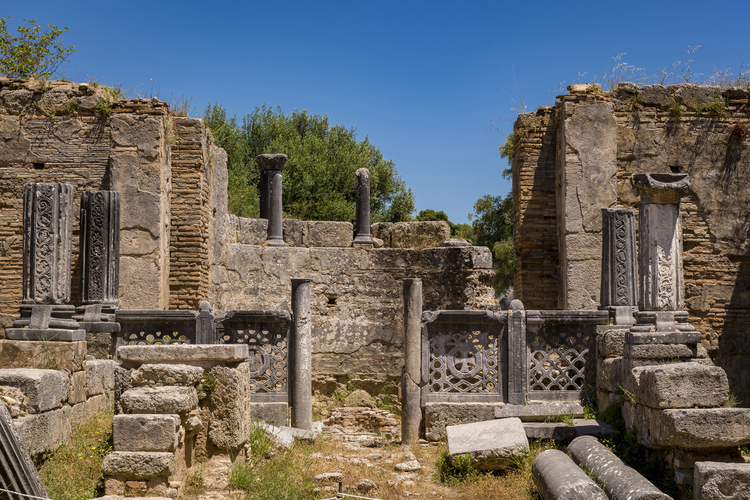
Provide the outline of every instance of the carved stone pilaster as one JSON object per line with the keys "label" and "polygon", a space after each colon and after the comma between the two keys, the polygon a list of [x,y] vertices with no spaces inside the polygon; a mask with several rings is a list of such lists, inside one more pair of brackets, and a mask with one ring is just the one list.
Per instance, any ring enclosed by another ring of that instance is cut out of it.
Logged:
{"label": "carved stone pilaster", "polygon": [[115,191],[87,191],[82,193],[80,215],[80,278],[81,300],[82,304],[102,304],[104,312],[113,312],[119,305],[118,293],[119,275],[120,193]]}
{"label": "carved stone pilaster", "polygon": [[602,208],[602,257],[601,280],[601,307],[610,310],[615,325],[630,325],[634,324],[633,313],[637,308],[638,298],[635,229],[635,211],[630,209]]}
{"label": "carved stone pilaster", "polygon": [[53,183],[33,183],[24,185],[23,204],[23,297],[22,304],[65,304],[69,301],[71,286],[71,263],[73,186],[69,184]]}

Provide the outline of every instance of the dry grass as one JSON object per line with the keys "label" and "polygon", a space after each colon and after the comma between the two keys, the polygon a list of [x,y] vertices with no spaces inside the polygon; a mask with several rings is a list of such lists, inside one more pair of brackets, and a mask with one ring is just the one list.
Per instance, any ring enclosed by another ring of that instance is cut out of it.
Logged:
{"label": "dry grass", "polygon": [[112,448],[111,443],[113,411],[109,410],[98,412],[82,424],[75,426],[68,441],[59,447],[57,451],[41,464],[39,471],[44,485],[51,499],[56,500],[84,500],[101,496],[103,487],[101,467],[104,457]]}

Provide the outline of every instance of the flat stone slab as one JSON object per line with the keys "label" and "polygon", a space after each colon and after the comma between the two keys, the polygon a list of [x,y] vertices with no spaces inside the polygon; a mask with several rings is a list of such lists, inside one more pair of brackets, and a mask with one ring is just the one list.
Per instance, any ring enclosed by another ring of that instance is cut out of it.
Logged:
{"label": "flat stone slab", "polygon": [[608,500],[605,492],[574,463],[568,455],[559,450],[550,449],[542,452],[536,457],[532,465],[532,475],[534,482],[543,498],[548,499],[583,500]]}
{"label": "flat stone slab", "polygon": [[67,401],[69,392],[69,378],[63,371],[39,369],[20,369],[0,369],[0,386],[9,386],[19,388],[28,399],[27,406],[32,414],[60,408],[62,403]]}
{"label": "flat stone slab", "polygon": [[130,371],[130,379],[134,385],[139,386],[145,385],[156,386],[194,386],[200,381],[205,370],[201,367],[182,364],[171,364],[159,363],[157,364],[146,364]]}
{"label": "flat stone slab", "polygon": [[702,336],[700,332],[694,331],[656,332],[637,332],[627,331],[625,338],[626,343],[631,344],[696,344],[701,342]]}
{"label": "flat stone slab", "polygon": [[516,405],[506,404],[502,406],[494,408],[494,414],[495,418],[503,418],[516,417],[525,422],[542,422],[550,420],[551,418],[569,415],[575,418],[582,418],[584,414],[583,406],[577,402],[544,402],[542,403],[531,403],[527,405]]}
{"label": "flat stone slab", "polygon": [[146,479],[158,476],[167,476],[171,475],[174,469],[174,454],[166,452],[128,452],[114,451],[107,454],[102,465],[102,470],[105,475],[115,476],[128,479]]}
{"label": "flat stone slab", "polygon": [[117,351],[120,361],[124,363],[128,362],[145,364],[150,363],[184,363],[188,364],[192,362],[241,362],[249,356],[249,347],[245,344],[222,344],[200,345],[171,344],[173,345],[144,345],[120,346]]}
{"label": "flat stone slab", "polygon": [[750,498],[750,463],[741,464],[737,463],[711,462],[696,462],[693,476],[694,480],[693,487],[694,500],[709,500],[713,499],[732,500],[742,500]]}
{"label": "flat stone slab", "polygon": [[284,432],[288,433],[295,439],[307,441],[314,442],[320,434],[320,429],[313,428],[312,430],[308,430],[287,426],[281,426],[280,429]]}
{"label": "flat stone slab", "polygon": [[472,466],[478,470],[500,470],[509,466],[511,457],[527,453],[529,449],[529,444],[520,419],[513,417],[488,421],[450,426],[446,428],[449,456],[452,462],[457,455],[469,454],[472,461]]}
{"label": "flat stone slab", "polygon": [[591,419],[574,419],[574,425],[569,425],[563,422],[524,422],[523,427],[528,439],[553,439],[559,441],[569,441],[577,437],[585,435],[594,436],[598,438],[616,434],[616,431],[610,426],[602,421]]}
{"label": "flat stone slab", "polygon": [[693,362],[639,367],[633,369],[633,375],[637,383],[634,389],[636,401],[640,404],[653,408],[666,409],[704,407],[708,408],[721,406],[728,399],[729,389],[727,375],[721,367],[709,366]]}
{"label": "flat stone slab", "polygon": [[6,336],[9,340],[32,341],[70,342],[81,341],[85,340],[85,330],[81,329],[74,330],[50,328],[49,329],[29,328],[10,328],[6,330]]}
{"label": "flat stone slab", "polygon": [[175,414],[158,415],[152,414],[121,414],[114,416],[112,421],[113,429],[113,438],[114,448],[118,451],[151,451],[155,452],[174,451],[177,445],[177,432],[181,417]]}
{"label": "flat stone slab", "polygon": [[704,408],[702,409],[679,409],[661,410],[656,428],[652,427],[652,433],[657,444],[661,446],[672,446],[689,450],[698,449],[734,447],[750,443],[750,409],[740,408]]}
{"label": "flat stone slab", "polygon": [[196,390],[192,387],[140,387],[127,390],[121,395],[120,402],[126,413],[172,414],[186,413],[198,407],[198,399]]}

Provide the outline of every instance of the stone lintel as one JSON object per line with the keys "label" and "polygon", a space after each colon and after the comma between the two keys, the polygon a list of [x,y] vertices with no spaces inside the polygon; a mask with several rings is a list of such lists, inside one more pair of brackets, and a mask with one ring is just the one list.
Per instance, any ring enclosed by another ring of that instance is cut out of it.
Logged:
{"label": "stone lintel", "polygon": [[697,344],[701,342],[702,336],[700,332],[694,331],[655,332],[638,332],[628,331],[625,338],[625,342],[629,344]]}
{"label": "stone lintel", "polygon": [[181,345],[142,345],[122,346],[118,348],[118,358],[123,362],[142,363],[179,363],[204,362],[242,362],[249,356],[249,346],[244,344],[228,345]]}

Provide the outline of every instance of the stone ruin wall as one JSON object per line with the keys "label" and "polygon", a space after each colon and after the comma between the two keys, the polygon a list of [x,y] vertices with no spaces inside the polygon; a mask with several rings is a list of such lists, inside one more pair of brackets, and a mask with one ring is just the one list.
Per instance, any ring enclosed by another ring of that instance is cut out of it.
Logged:
{"label": "stone ruin wall", "polygon": [[[637,196],[630,184],[632,174],[650,172],[687,172],[690,176],[691,192],[681,203],[683,231],[685,295],[690,321],[703,335],[703,343],[716,363],[728,372],[731,390],[743,401],[750,401],[750,372],[744,369],[750,357],[750,263],[748,232],[750,228],[750,142],[744,132],[750,119],[748,90],[689,85],[640,87],[630,84],[621,85],[608,95],[588,88],[562,97],[555,108],[540,108],[538,112],[521,115],[515,125],[516,145],[513,164],[514,192],[520,193],[515,209],[516,233],[516,253],[519,259],[516,277],[516,296],[524,302],[542,308],[588,309],[597,306],[599,294],[598,258],[595,254],[602,247],[596,230],[587,231],[590,240],[577,242],[562,227],[561,218],[571,217],[560,198],[563,191],[574,192],[585,216],[587,209],[594,229],[601,221],[595,217],[601,206],[579,181],[561,174],[561,169],[570,172],[571,149],[578,138],[560,134],[561,124],[570,127],[570,108],[577,106],[610,106],[614,122],[604,117],[582,126],[598,134],[608,134],[613,122],[616,145],[611,152],[617,171],[600,172],[601,164],[586,166],[585,146],[592,147],[592,142],[580,144],[585,148],[572,151],[583,165],[583,178],[603,175],[616,178],[616,197],[609,205],[637,209]],[[587,282],[576,283],[574,273],[561,264],[563,251],[568,255],[589,256],[588,271],[581,274]],[[584,289],[583,296],[565,303],[565,286]],[[555,241],[535,237],[541,229],[557,232]],[[536,281],[546,291],[555,288],[555,293],[543,293],[534,287]],[[556,159],[550,157],[552,149],[558,151]]]}
{"label": "stone ruin wall", "polygon": [[74,185],[73,286],[70,303],[78,304],[78,222],[81,191],[92,189],[121,191],[120,300],[122,309],[197,309],[201,300],[209,300],[217,313],[231,309],[289,309],[292,277],[313,278],[314,369],[317,388],[332,389],[331,383],[353,378],[364,387],[395,391],[401,374],[403,337],[402,324],[401,278],[418,277],[425,279],[425,309],[450,308],[482,308],[493,305],[491,252],[481,247],[436,247],[448,234],[447,225],[438,223],[374,224],[371,233],[385,242],[382,249],[351,248],[352,224],[344,223],[284,220],[284,237],[291,246],[278,249],[264,246],[266,220],[238,218],[227,213],[226,152],[210,143],[202,120],[171,115],[166,104],[155,99],[109,100],[101,86],[63,82],[47,82],[0,79],[0,266],[0,339],[17,316],[21,298],[23,184],[30,182],[66,182]]}

